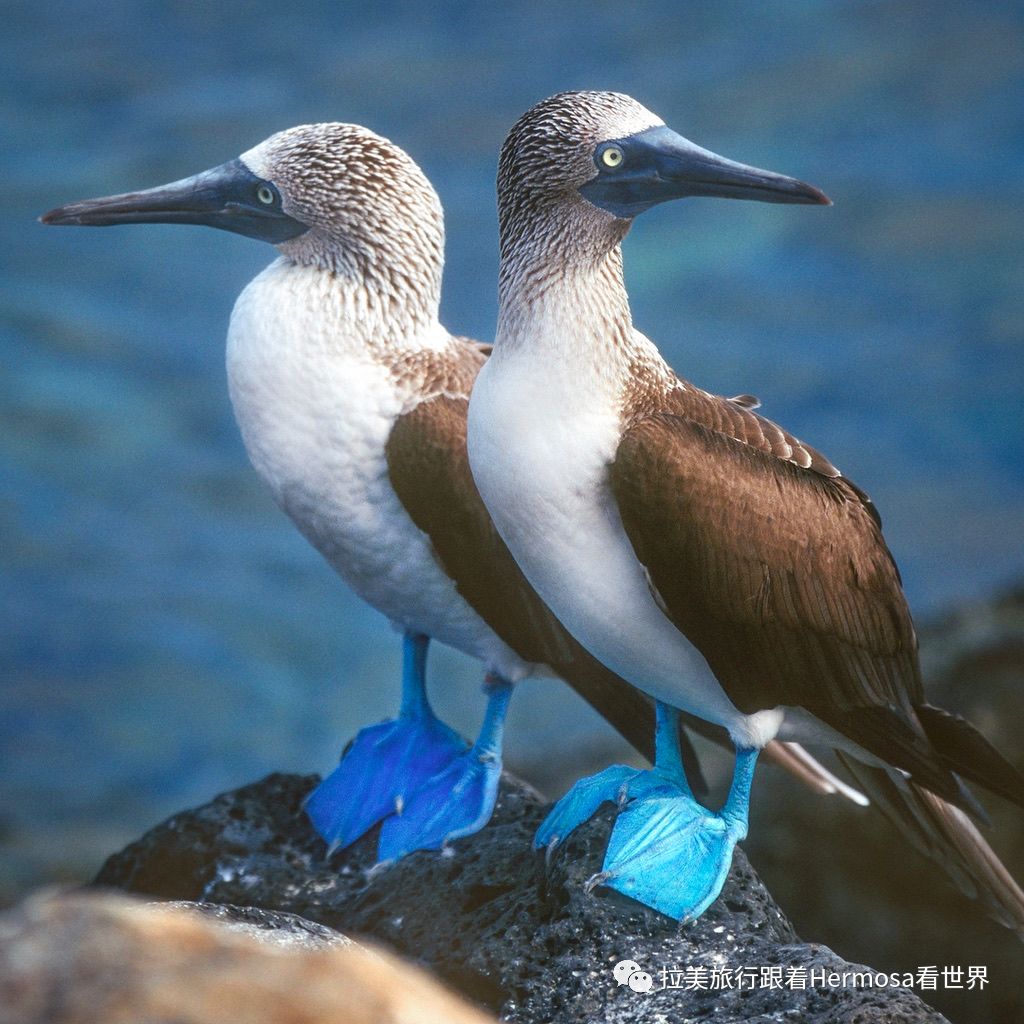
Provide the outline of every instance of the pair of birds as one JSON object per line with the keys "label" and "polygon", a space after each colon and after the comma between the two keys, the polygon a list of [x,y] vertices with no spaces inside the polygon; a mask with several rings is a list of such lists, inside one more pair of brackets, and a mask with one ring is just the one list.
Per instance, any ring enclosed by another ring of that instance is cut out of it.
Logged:
{"label": "pair of birds", "polygon": [[[648,771],[616,765],[576,784],[548,815],[535,842],[551,848],[610,799],[619,809],[598,882],[682,920],[699,916],[722,890],[735,843],[746,835],[751,778],[762,749],[817,788],[864,800],[819,765],[800,744],[829,746],[915,845],[934,857],[1002,922],[1024,934],[1024,895],[970,820],[984,815],[960,776],[1024,805],[1024,779],[967,721],[925,703],[911,617],[873,504],[823,456],[757,413],[755,399],[714,397],[678,377],[632,323],[619,247],[635,216],[663,201],[695,195],[825,205],[821,191],[793,179],[726,160],[685,140],[633,99],[616,93],[572,91],[541,101],[517,121],[502,147],[498,179],[501,256],[499,320],[493,349],[450,334],[438,321],[444,239],[441,203],[421,171],[401,149],[364,128],[332,122],[281,131],[228,164],[161,188],[75,203],[45,214],[45,223],[91,225],[166,222],[210,225],[273,243],[280,256],[245,288],[232,313],[226,352],[232,403],[250,458],[283,509],[350,586],[405,633],[402,702],[397,719],[362,729],[334,772],[311,794],[306,810],[331,849],[350,844],[379,822],[382,861],[471,834],[487,823],[497,795],[503,723],[514,684],[534,671],[563,678],[655,763]],[[424,682],[429,640],[450,644],[485,663],[487,706],[479,736],[471,748],[431,712]],[[683,722],[736,747],[736,767],[725,805],[714,813],[698,802],[700,774]]]}

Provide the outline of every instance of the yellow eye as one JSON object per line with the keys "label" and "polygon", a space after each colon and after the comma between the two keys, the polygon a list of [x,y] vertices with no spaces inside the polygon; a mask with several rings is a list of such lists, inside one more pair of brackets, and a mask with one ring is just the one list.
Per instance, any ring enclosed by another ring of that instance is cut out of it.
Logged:
{"label": "yellow eye", "polygon": [[623,152],[619,147],[612,145],[603,150],[601,154],[601,160],[604,165],[609,168],[617,168],[623,161]]}
{"label": "yellow eye", "polygon": [[275,196],[271,188],[265,185],[261,185],[257,191],[257,197],[260,202],[265,205],[272,205],[275,200]]}

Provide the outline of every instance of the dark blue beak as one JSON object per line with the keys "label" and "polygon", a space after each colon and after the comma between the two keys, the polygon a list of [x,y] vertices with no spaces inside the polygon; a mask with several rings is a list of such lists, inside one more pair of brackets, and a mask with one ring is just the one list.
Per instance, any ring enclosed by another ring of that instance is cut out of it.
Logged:
{"label": "dark blue beak", "polygon": [[59,225],[105,226],[133,223],[170,223],[207,225],[275,244],[294,238],[308,230],[308,226],[294,219],[282,210],[280,196],[273,184],[254,175],[241,160],[237,159],[191,177],[152,189],[73,203],[51,211],[40,218],[43,223]]}
{"label": "dark blue beak", "polygon": [[[799,180],[738,163],[719,156],[692,143],[665,126],[659,126],[622,139],[602,143],[595,152],[595,164],[599,173],[578,190],[593,204],[621,218],[630,219],[660,202],[692,196],[705,196],[752,200],[765,202],[831,205],[831,201],[819,190]],[[604,157],[609,148],[619,151]]]}

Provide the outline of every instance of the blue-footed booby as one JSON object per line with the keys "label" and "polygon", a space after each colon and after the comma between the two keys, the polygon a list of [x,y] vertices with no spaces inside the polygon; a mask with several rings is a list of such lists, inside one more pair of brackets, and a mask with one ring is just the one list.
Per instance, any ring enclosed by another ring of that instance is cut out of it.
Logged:
{"label": "blue-footed booby", "polygon": [[[615,766],[575,785],[538,831],[537,846],[556,844],[607,799],[620,805],[601,871],[592,878],[678,919],[696,918],[713,902],[724,883],[735,843],[746,835],[750,785],[759,751],[775,739],[827,745],[858,765],[857,776],[892,811],[906,832],[1014,928],[1024,928],[1024,895],[967,817],[980,811],[959,775],[1024,805],[1024,779],[968,722],[925,701],[914,631],[897,570],[870,499],[821,454],[740,401],[717,398],[674,374],[653,343],[634,328],[623,278],[621,244],[635,216],[666,200],[699,195],[826,206],[825,194],[801,181],[724,159],[685,140],[632,98],[611,92],[581,92],[556,95],[531,108],[511,129],[501,151],[498,180],[501,259],[498,326],[492,355],[478,376],[469,407],[469,455],[474,478],[499,532],[539,596],[590,654],[657,700],[656,762],[650,772]],[[691,793],[676,742],[676,719],[680,709],[726,728],[737,751],[732,787],[720,812],[706,810]]]}
{"label": "blue-footed booby", "polygon": [[[162,222],[209,225],[277,245],[280,257],[247,286],[235,304],[228,333],[227,360],[231,399],[250,459],[283,510],[355,592],[392,621],[404,634],[403,698],[398,719],[363,729],[335,771],[313,792],[306,809],[330,847],[344,847],[382,820],[378,854],[385,861],[417,848],[432,848],[484,826],[492,810],[499,776],[502,730],[511,684],[541,667],[564,678],[643,753],[652,754],[652,703],[592,658],[566,633],[527,584],[494,529],[472,483],[465,450],[466,408],[470,389],[487,347],[449,333],[438,321],[444,239],[442,209],[435,191],[413,160],[398,147],[360,126],[331,123],[296,127],[275,135],[228,164],[163,187],[71,204],[45,215],[48,224],[97,225]],[[472,749],[434,716],[426,696],[425,667],[429,638],[440,640],[484,662],[490,696],[483,728]],[[779,761],[820,791],[843,791],[842,785],[798,749],[775,745]]]}

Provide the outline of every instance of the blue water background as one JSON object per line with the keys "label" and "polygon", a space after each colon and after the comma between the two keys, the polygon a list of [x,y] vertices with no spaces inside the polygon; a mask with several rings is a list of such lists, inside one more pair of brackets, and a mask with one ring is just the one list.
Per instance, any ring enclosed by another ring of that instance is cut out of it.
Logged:
{"label": "blue water background", "polygon": [[[325,770],[352,729],[395,706],[399,648],[386,622],[347,592],[272,503],[246,462],[227,400],[222,341],[234,296],[274,254],[257,243],[214,231],[158,226],[97,231],[43,228],[33,218],[62,201],[162,183],[232,158],[278,128],[318,119],[359,121],[403,144],[434,180],[447,210],[449,243],[443,318],[451,328],[488,339],[495,318],[496,230],[492,187],[497,149],[511,121],[540,97],[571,87],[627,90],[692,139],[725,155],[806,178],[834,197],[832,210],[690,200],[642,217],[625,245],[635,320],[685,376],[714,391],[759,393],[769,414],[815,445],[876,497],[914,609],[923,616],[1021,577],[1024,564],[1024,469],[1021,447],[1024,280],[1024,18],[1019,4],[799,2],[526,4],[73,2],[5,4],[0,44],[2,181],[0,312],[0,897],[43,877],[84,875],[109,850],[166,814],[272,769]],[[551,683],[529,682],[512,710],[508,761],[546,785],[589,750],[596,759],[611,740],[596,719]],[[479,720],[478,669],[458,654],[438,652],[432,671],[442,709],[467,733]]]}

